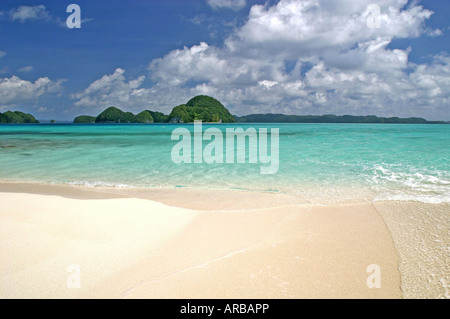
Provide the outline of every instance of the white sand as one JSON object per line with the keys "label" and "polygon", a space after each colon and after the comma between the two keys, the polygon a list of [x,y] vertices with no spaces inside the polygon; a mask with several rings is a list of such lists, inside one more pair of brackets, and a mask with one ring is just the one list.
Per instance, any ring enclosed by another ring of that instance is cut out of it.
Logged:
{"label": "white sand", "polygon": [[[168,206],[151,200],[130,198],[83,200],[49,195],[14,193],[0,193],[0,297],[5,298],[269,298],[401,298],[400,275],[397,268],[398,258],[391,236],[382,219],[370,204],[324,207],[290,205],[277,207],[226,211],[202,211]],[[369,275],[366,271],[369,264],[378,264],[381,270],[381,288],[368,288],[366,282]],[[70,265],[79,265],[81,272],[81,288],[67,288],[67,280],[74,277],[67,270]],[[188,202],[187,198],[179,198],[180,202]]]}
{"label": "white sand", "polygon": [[[166,206],[153,201],[134,199],[83,200],[66,199],[61,197],[30,194],[16,194],[0,193],[0,243],[1,247],[0,276],[0,296],[18,298],[36,297],[41,298],[68,298],[88,295],[93,287],[117,271],[155,253],[162,244],[176,236],[197,214],[192,211]],[[66,283],[68,276],[67,267],[73,264],[80,266],[82,277],[81,289],[68,289]]]}

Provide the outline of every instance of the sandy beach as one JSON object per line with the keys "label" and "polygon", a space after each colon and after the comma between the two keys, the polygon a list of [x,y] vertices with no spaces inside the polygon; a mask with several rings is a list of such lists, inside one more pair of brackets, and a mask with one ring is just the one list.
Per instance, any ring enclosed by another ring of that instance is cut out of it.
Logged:
{"label": "sandy beach", "polygon": [[[334,206],[296,205],[280,195],[242,192],[223,192],[217,209],[210,209],[215,197],[208,193],[210,200],[196,209],[188,208],[197,199],[207,197],[202,191],[166,192],[165,203],[92,188],[32,184],[0,183],[0,241],[1,245],[0,296],[4,298],[402,298],[399,257],[390,233],[383,219],[372,204],[365,203]],[[374,264],[380,267],[380,288],[369,288],[367,282],[369,275],[368,266]],[[246,196],[249,198],[240,209],[236,203]],[[71,284],[74,275],[78,276],[78,288]],[[228,210],[226,202],[234,202]]]}
{"label": "sandy beach", "polygon": [[[270,317],[276,317],[277,300],[289,299],[295,313],[304,314],[295,299],[450,299],[450,33],[448,21],[450,1],[362,0],[321,0],[81,1],[77,3],[30,1],[0,1],[0,124],[0,299],[152,299],[156,305],[163,299],[176,300],[186,305],[162,307],[168,317],[212,315],[214,309],[199,304],[205,299],[216,299],[215,315],[256,314],[260,300],[271,300]],[[257,301],[252,312],[244,300]]]}

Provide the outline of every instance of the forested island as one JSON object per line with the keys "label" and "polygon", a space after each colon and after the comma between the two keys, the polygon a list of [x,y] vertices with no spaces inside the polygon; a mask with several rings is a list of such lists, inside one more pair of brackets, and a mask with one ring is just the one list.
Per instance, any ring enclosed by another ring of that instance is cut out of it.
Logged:
{"label": "forested island", "polygon": [[[137,114],[126,112],[114,106],[109,107],[96,116],[85,115],[77,116],[72,123],[80,124],[111,123],[191,123],[197,120],[207,123],[315,123],[375,123],[398,124],[450,124],[450,122],[438,121],[428,121],[422,118],[414,117],[407,118],[391,117],[380,117],[373,115],[362,116],[344,115],[335,115],[331,114],[323,115],[297,115],[275,114],[271,113],[265,114],[253,114],[242,116],[238,116],[232,115],[226,107],[220,102],[214,98],[204,95],[199,95],[189,100],[186,104],[182,104],[174,107],[171,112],[167,115],[157,111],[145,110]],[[0,123],[12,123],[16,124],[27,123],[40,123],[32,115],[17,111],[13,112],[9,111],[4,113],[0,113]]]}
{"label": "forested island", "polygon": [[422,118],[413,117],[409,118],[389,117],[379,117],[374,115],[362,116],[343,115],[339,116],[330,114],[326,115],[296,115],[274,114],[270,113],[268,114],[253,114],[239,117],[235,117],[237,122],[242,123],[376,123],[399,124],[448,124],[448,122],[440,121],[428,121]]}
{"label": "forested island", "polygon": [[205,122],[215,122],[232,123],[236,121],[231,113],[217,100],[211,97],[201,95],[193,98],[186,103],[174,107],[170,114],[166,115],[160,112],[145,110],[136,115],[130,112],[125,112],[113,106],[106,109],[96,117],[85,115],[74,118],[74,123],[189,123],[198,120]]}
{"label": "forested island", "polygon": [[39,123],[39,122],[35,117],[30,114],[17,111],[11,112],[13,111],[8,111],[4,113],[0,113],[0,123],[9,124],[18,124]]}
{"label": "forested island", "polygon": [[389,117],[378,117],[374,115],[363,116],[341,115],[343,116],[331,115],[296,115],[274,114],[270,113],[266,114],[254,114],[243,116],[234,116],[225,108],[221,102],[209,96],[201,95],[193,98],[186,103],[174,107],[169,115],[158,112],[146,110],[136,115],[129,112],[124,112],[114,106],[108,108],[96,117],[86,115],[75,118],[74,123],[191,123],[198,119],[203,122],[218,123],[305,123],[379,123],[402,124],[449,124],[442,121],[428,121],[422,118],[413,117],[409,118]]}

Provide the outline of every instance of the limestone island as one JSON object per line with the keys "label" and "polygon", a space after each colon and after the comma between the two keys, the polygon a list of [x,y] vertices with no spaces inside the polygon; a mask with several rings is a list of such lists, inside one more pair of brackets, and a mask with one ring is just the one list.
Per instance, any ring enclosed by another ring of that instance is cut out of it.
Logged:
{"label": "limestone island", "polygon": [[12,111],[8,111],[4,113],[0,113],[0,123],[9,124],[31,124],[39,123],[39,122],[35,117],[30,114],[17,111],[13,112]]}
{"label": "limestone island", "polygon": [[186,104],[182,104],[174,107],[168,116],[160,112],[145,110],[136,115],[130,112],[125,112],[116,107],[112,106],[105,110],[96,117],[85,115],[79,116],[74,119],[74,123],[82,124],[99,123],[190,123],[200,119],[203,122],[226,123],[233,123],[236,121],[234,117],[222,103],[211,97],[203,95],[199,95],[189,100]]}

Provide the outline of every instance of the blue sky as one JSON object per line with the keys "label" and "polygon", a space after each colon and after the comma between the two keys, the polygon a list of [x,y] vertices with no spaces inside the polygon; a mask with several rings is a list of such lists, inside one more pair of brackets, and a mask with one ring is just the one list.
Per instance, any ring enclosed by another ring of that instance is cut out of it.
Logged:
{"label": "blue sky", "polygon": [[[149,109],[169,113],[173,106],[187,102],[193,95],[206,94],[216,97],[235,114],[266,113],[307,114],[354,114],[407,117],[412,116],[450,120],[450,83],[449,30],[450,2],[439,0],[412,1],[402,0],[291,0],[269,1],[231,0],[131,0],[16,1],[2,0],[0,4],[0,112],[15,110],[30,112],[40,119],[70,120],[81,114],[96,115],[110,105],[134,112]],[[81,29],[70,29],[66,27],[67,7],[72,2],[81,7]],[[380,11],[380,28],[370,28],[367,19],[374,13],[368,9],[371,4],[377,4]]]}

